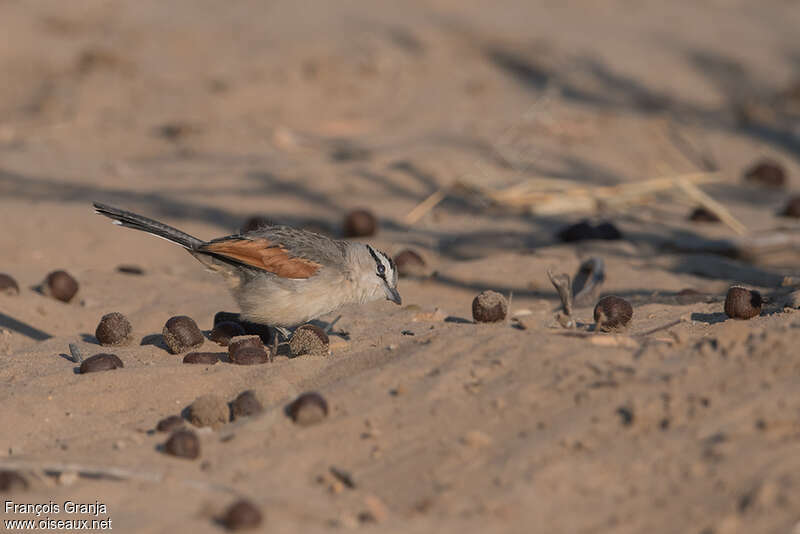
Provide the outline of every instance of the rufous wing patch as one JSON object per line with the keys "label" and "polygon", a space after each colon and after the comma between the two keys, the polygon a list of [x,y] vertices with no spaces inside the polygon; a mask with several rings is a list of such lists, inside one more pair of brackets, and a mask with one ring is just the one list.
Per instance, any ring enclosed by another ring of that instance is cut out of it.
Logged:
{"label": "rufous wing patch", "polygon": [[314,275],[320,269],[320,264],[307,259],[291,256],[285,248],[271,243],[266,239],[232,239],[213,242],[203,246],[200,250],[204,251],[270,272],[282,278],[299,279],[306,279]]}

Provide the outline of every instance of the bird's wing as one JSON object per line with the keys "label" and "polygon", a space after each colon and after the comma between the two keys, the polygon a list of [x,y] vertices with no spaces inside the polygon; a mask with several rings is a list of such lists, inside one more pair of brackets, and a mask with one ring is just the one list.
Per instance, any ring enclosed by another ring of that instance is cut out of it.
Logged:
{"label": "bird's wing", "polygon": [[214,240],[199,247],[198,252],[203,252],[224,259],[243,264],[272,273],[281,278],[294,279],[307,279],[314,275],[322,266],[318,263],[308,259],[292,255],[285,246],[263,237],[255,238],[248,238],[240,236],[230,236],[232,237]]}

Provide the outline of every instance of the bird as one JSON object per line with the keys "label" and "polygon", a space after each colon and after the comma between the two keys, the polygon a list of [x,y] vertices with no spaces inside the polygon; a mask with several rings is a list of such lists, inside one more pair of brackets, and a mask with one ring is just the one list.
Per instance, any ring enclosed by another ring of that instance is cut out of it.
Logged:
{"label": "bird", "polygon": [[[272,327],[281,333],[285,340],[289,340],[292,329],[348,304],[361,304],[382,299],[401,305],[402,299],[397,287],[397,268],[391,257],[368,244],[334,239],[302,229],[280,225],[266,225],[254,230],[204,241],[154,219],[94,201],[94,212],[108,217],[117,225],[142,231],[181,246],[210,270],[222,275],[240,308],[242,320]],[[277,349],[277,335],[273,346]]]}

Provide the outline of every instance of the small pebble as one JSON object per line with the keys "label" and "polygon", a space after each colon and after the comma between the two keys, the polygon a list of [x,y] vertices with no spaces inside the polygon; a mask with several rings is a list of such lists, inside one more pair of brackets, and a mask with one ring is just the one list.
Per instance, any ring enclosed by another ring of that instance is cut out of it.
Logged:
{"label": "small pebble", "polygon": [[247,390],[238,395],[231,403],[231,414],[233,420],[243,417],[251,416],[261,413],[264,409],[254,390]]}
{"label": "small pebble", "polygon": [[481,293],[475,297],[472,303],[472,313],[475,321],[488,323],[501,321],[505,320],[508,309],[508,304],[504,296],[494,291],[488,290]]}
{"label": "small pebble", "polygon": [[626,329],[632,319],[633,313],[632,305],[626,299],[611,295],[600,299],[594,309],[594,319],[599,329],[605,332],[620,332]]}
{"label": "small pebble", "polygon": [[193,319],[187,316],[176,316],[169,319],[166,323],[162,331],[163,338],[171,353],[178,354],[187,351],[192,348],[198,347],[203,344],[204,338],[202,333]]}
{"label": "small pebble", "polygon": [[168,454],[178,457],[190,459],[195,459],[199,457],[200,453],[200,445],[198,437],[193,431],[185,429],[181,429],[174,432],[165,443],[164,447],[164,451]]}
{"label": "small pebble", "polygon": [[156,430],[160,432],[171,432],[183,428],[185,422],[183,418],[177,415],[171,415],[159,421],[156,426]]}
{"label": "small pebble", "polygon": [[394,259],[397,269],[398,275],[401,277],[424,277],[428,275],[428,270],[425,261],[416,251],[409,249],[405,249],[396,255]]}
{"label": "small pebble", "polygon": [[763,299],[758,291],[752,291],[740,286],[733,286],[728,289],[724,306],[724,311],[729,318],[746,320],[760,315],[763,303]]}
{"label": "small pebble", "polygon": [[101,371],[112,370],[124,367],[123,363],[118,356],[114,354],[100,353],[85,359],[80,365],[79,372],[82,374]]}
{"label": "small pebble", "polygon": [[308,392],[302,394],[289,404],[286,408],[287,415],[297,424],[303,426],[308,426],[319,423],[327,417],[328,411],[328,405],[326,400],[319,393],[313,392]]}
{"label": "small pebble", "polygon": [[212,365],[218,363],[220,357],[220,353],[206,352],[192,352],[183,357],[183,364],[197,364]]}
{"label": "small pebble", "polygon": [[198,397],[188,408],[188,420],[194,425],[200,427],[204,427],[208,426],[216,429],[228,422],[229,414],[229,409],[226,403],[218,396],[214,394],[206,394]]}
{"label": "small pebble", "polygon": [[245,329],[237,322],[229,321],[226,321],[215,324],[209,336],[210,340],[222,346],[227,346],[233,337],[245,335]]}
{"label": "small pebble", "polygon": [[0,273],[0,293],[13,296],[19,294],[19,287],[17,283],[14,278],[7,274]]}
{"label": "small pebble", "polygon": [[785,207],[780,213],[781,216],[789,217],[794,218],[800,218],[800,195],[795,195],[790,198]]}
{"label": "small pebble", "polygon": [[0,470],[0,492],[6,494],[18,491],[23,491],[28,489],[28,482],[24,477],[15,471],[11,470]]}
{"label": "small pebble", "polygon": [[132,327],[128,319],[120,313],[116,312],[112,312],[103,316],[100,321],[96,329],[95,336],[102,346],[116,346],[129,343],[131,339]]}
{"label": "small pebble", "polygon": [[784,168],[778,162],[768,159],[764,159],[752,166],[745,172],[744,177],[746,181],[774,188],[784,188],[786,180],[786,174]]}
{"label": "small pebble", "polygon": [[73,277],[63,270],[58,270],[48,274],[42,287],[43,293],[63,302],[70,302],[77,292],[79,287],[78,283]]}
{"label": "small pebble", "polygon": [[270,226],[269,220],[265,217],[259,215],[255,215],[250,217],[245,221],[240,230],[240,233],[247,233],[259,230],[261,228],[265,227]]}
{"label": "small pebble", "polygon": [[266,363],[269,359],[260,337],[256,335],[247,335],[245,336],[237,336],[231,339],[228,348],[228,352],[231,362],[241,365],[250,365]]}
{"label": "small pebble", "polygon": [[714,223],[721,222],[719,218],[716,214],[701,206],[693,210],[689,216],[689,220],[696,222],[701,222]]}
{"label": "small pebble", "polygon": [[253,503],[248,500],[240,499],[228,507],[221,519],[221,523],[229,530],[238,530],[253,529],[259,527],[262,522],[262,515],[259,509]]}
{"label": "small pebble", "polygon": [[330,354],[329,343],[329,337],[322,328],[312,324],[304,324],[296,329],[292,335],[290,342],[290,351],[293,356],[309,355],[322,356],[327,356]]}
{"label": "small pebble", "polygon": [[378,223],[376,218],[370,211],[362,209],[358,209],[350,212],[346,215],[343,225],[343,235],[346,237],[366,237],[374,235],[377,231]]}

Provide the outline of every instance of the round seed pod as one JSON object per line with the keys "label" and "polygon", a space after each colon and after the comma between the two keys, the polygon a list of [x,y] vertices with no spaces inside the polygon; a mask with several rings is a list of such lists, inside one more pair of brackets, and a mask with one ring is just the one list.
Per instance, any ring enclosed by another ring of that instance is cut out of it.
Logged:
{"label": "round seed pod", "polygon": [[286,414],[297,424],[303,426],[307,426],[319,423],[327,417],[328,411],[328,405],[326,400],[319,393],[313,392],[307,392],[302,394],[289,404],[286,408]]}
{"label": "round seed pod", "polygon": [[594,309],[594,319],[599,329],[605,332],[619,332],[625,330],[631,321],[633,314],[633,309],[631,304],[625,299],[615,296],[607,296],[600,299]]}
{"label": "round seed pod", "polygon": [[425,261],[416,251],[409,249],[405,249],[398,253],[394,258],[394,259],[399,277],[424,277],[428,273]]}
{"label": "round seed pod", "polygon": [[10,295],[19,295],[19,287],[17,283],[14,278],[6,274],[0,273],[0,293]]}
{"label": "round seed pod", "polygon": [[228,346],[228,352],[231,362],[240,365],[247,365],[262,364],[268,362],[268,356],[260,337],[256,335],[247,335],[245,336],[237,336],[231,339]]}
{"label": "round seed pod", "polygon": [[132,327],[128,319],[120,313],[116,312],[112,312],[103,316],[100,321],[96,329],[95,336],[102,346],[116,346],[128,343],[131,339]]}
{"label": "round seed pod", "polygon": [[236,530],[253,529],[259,527],[262,522],[262,515],[259,509],[251,502],[244,499],[240,499],[229,506],[223,515],[220,519],[221,523],[229,530]]}
{"label": "round seed pod", "polygon": [[378,223],[377,219],[370,211],[363,209],[359,209],[349,212],[346,216],[343,225],[343,233],[345,237],[365,237],[374,235],[377,231]]}
{"label": "round seed pod", "polygon": [[484,323],[499,322],[505,320],[508,309],[508,304],[504,296],[494,291],[488,290],[481,293],[475,297],[472,303],[472,309],[473,317],[476,322],[486,322]]}
{"label": "round seed pod", "polygon": [[183,364],[191,364],[212,365],[218,363],[220,358],[220,354],[211,352],[192,352],[183,357]]}
{"label": "round seed pod", "polygon": [[729,318],[746,320],[760,315],[763,303],[763,299],[758,291],[750,290],[740,286],[733,286],[728,289],[724,306],[724,311]]}
{"label": "round seed pod", "polygon": [[204,338],[202,333],[193,319],[187,316],[176,316],[169,319],[166,323],[162,331],[163,338],[171,353],[178,354],[199,346],[203,344]]}
{"label": "round seed pod", "polygon": [[104,353],[99,353],[83,360],[79,368],[80,374],[102,371],[111,370],[124,367],[123,363],[117,355]]}
{"label": "round seed pod", "polygon": [[183,418],[177,415],[172,415],[160,420],[156,426],[156,430],[160,432],[171,432],[183,428],[185,422]]}
{"label": "round seed pod", "polygon": [[785,207],[780,213],[781,216],[796,218],[800,218],[800,195],[791,196]]}
{"label": "round seed pod", "polygon": [[786,180],[786,174],[783,166],[774,160],[764,159],[751,167],[746,171],[744,177],[746,181],[774,188],[784,188]]}
{"label": "round seed pod", "polygon": [[48,274],[42,287],[43,293],[63,302],[70,302],[77,292],[79,288],[78,282],[73,277],[63,270],[57,270]]}
{"label": "round seed pod", "polygon": [[165,443],[164,450],[167,454],[181,458],[192,459],[198,458],[200,454],[200,445],[198,437],[193,431],[185,429],[181,429],[174,432]]}
{"label": "round seed pod", "polygon": [[19,491],[23,491],[28,489],[28,483],[26,479],[16,471],[10,470],[0,470],[0,492],[6,494]]}
{"label": "round seed pod", "polygon": [[226,403],[218,396],[214,394],[206,394],[198,397],[188,408],[188,417],[189,422],[196,426],[201,427],[210,426],[208,427],[217,428],[227,423],[229,418],[229,409]]}
{"label": "round seed pod", "polygon": [[231,403],[231,414],[233,420],[243,417],[251,416],[261,413],[264,409],[254,390],[247,390],[238,395]]}
{"label": "round seed pod", "polygon": [[290,350],[293,356],[309,355],[326,356],[330,355],[329,342],[329,337],[323,329],[313,324],[304,324],[295,330],[290,341]]}
{"label": "round seed pod", "polygon": [[237,322],[225,321],[216,324],[209,335],[209,339],[222,346],[227,346],[233,337],[245,335],[245,329]]}

